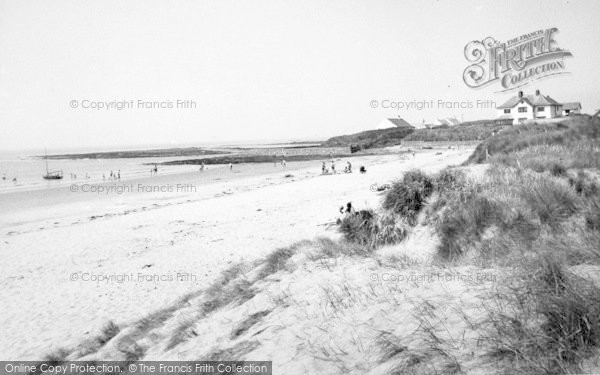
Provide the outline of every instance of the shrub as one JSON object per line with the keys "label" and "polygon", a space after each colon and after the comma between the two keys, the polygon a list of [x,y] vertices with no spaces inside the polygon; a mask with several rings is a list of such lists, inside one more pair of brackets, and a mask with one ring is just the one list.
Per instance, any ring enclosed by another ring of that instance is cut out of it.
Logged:
{"label": "shrub", "polygon": [[424,204],[424,197],[418,185],[414,184],[409,185],[397,180],[392,185],[385,196],[382,204],[383,208],[406,218],[410,224],[415,224],[417,215]]}
{"label": "shrub", "polygon": [[372,210],[362,210],[354,214],[348,214],[344,216],[339,225],[339,230],[342,234],[344,239],[349,242],[367,246],[371,244],[373,231],[374,213]]}
{"label": "shrub", "polygon": [[428,197],[432,192],[434,187],[433,180],[427,175],[421,171],[416,169],[412,170],[406,172],[403,177],[402,181],[406,184],[414,184],[419,187],[421,193],[424,197]]}
{"label": "shrub", "polygon": [[401,181],[395,181],[387,192],[382,203],[383,208],[401,216],[407,219],[408,223],[412,225],[416,224],[416,217],[423,206],[427,197],[432,193],[434,187],[432,179],[421,171],[415,170],[406,173]]}

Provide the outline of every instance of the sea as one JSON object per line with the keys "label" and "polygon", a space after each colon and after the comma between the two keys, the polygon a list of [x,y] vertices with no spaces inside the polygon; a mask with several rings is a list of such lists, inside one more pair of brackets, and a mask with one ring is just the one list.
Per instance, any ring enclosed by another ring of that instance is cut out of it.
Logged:
{"label": "sea", "polygon": [[[0,151],[0,194],[19,191],[55,188],[80,182],[95,183],[110,181],[111,172],[115,175],[120,174],[121,180],[126,180],[146,177],[150,177],[155,164],[177,160],[196,159],[207,155],[132,158],[82,159],[48,159],[48,170],[53,171],[62,171],[64,177],[60,180],[46,180],[42,178],[46,171],[46,162],[43,157],[45,150],[40,150],[12,151]],[[190,147],[169,145],[164,147],[155,146],[143,148],[117,148],[65,150],[50,150],[47,155],[60,154],[69,154],[95,152],[156,150],[161,148]],[[274,143],[245,143],[236,143],[201,145],[196,147],[211,148],[251,148],[274,147],[294,147],[296,144]],[[198,171],[198,165],[158,165],[159,175],[184,173]],[[211,164],[210,169],[226,167]]]}

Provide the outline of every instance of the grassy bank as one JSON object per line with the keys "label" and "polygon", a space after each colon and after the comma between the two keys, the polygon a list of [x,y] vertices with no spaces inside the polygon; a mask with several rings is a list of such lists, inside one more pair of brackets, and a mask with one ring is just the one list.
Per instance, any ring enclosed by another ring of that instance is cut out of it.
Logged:
{"label": "grassy bank", "polygon": [[430,129],[420,129],[416,130],[404,138],[405,141],[440,142],[465,141],[482,141],[503,130],[510,127],[505,126],[487,125],[468,125],[460,126],[441,127]]}

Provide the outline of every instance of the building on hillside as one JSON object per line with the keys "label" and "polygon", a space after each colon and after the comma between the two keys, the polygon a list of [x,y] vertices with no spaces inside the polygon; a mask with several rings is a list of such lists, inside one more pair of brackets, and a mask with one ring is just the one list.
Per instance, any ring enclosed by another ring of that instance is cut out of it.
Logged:
{"label": "building on hillside", "polygon": [[568,116],[571,114],[580,114],[581,112],[581,104],[578,102],[571,102],[567,103],[563,103],[562,106],[562,116]]}
{"label": "building on hillside", "polygon": [[384,120],[377,125],[376,129],[398,128],[406,127],[413,128],[415,128],[406,121],[400,117],[396,118],[388,118]]}
{"label": "building on hillside", "polygon": [[434,122],[434,126],[443,126],[441,125],[452,126],[459,125],[460,123],[460,121],[454,117],[447,117],[449,118],[436,119],[438,120]]}
{"label": "building on hillside", "polygon": [[[497,107],[499,119],[512,119],[513,125],[519,124],[529,120],[553,118],[563,116],[563,105],[547,95],[542,95],[539,90],[536,90],[535,95],[528,95],[524,96],[522,91],[519,91],[518,95],[511,98],[503,104]],[[581,107],[579,104],[579,112]],[[565,103],[568,104],[575,104],[573,103]]]}

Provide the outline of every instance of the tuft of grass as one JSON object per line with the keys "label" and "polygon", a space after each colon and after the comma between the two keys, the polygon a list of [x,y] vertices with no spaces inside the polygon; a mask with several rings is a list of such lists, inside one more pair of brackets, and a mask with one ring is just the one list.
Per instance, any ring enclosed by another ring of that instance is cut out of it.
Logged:
{"label": "tuft of grass", "polygon": [[466,176],[464,172],[458,169],[444,168],[446,169],[441,170],[438,174],[434,176],[434,185],[438,191],[452,191],[462,189],[466,185],[467,181]]}
{"label": "tuft of grass", "polygon": [[54,366],[58,365],[66,361],[71,352],[68,350],[64,348],[60,348],[55,350],[44,356],[42,362]]}
{"label": "tuft of grass", "polygon": [[472,194],[467,196],[464,202],[456,201],[450,204],[444,211],[439,221],[437,222],[436,229],[440,237],[440,243],[438,247],[438,254],[444,259],[453,259],[465,253],[467,248],[480,240],[485,230],[493,225],[500,225],[502,222],[502,212],[500,207],[495,203],[483,195]]}
{"label": "tuft of grass", "polygon": [[288,247],[280,248],[269,254],[265,259],[262,267],[257,278],[262,279],[281,270],[285,268],[287,261],[296,254],[299,248],[310,243],[310,241],[300,241]]}
{"label": "tuft of grass", "polygon": [[586,227],[590,230],[600,232],[600,198],[596,198],[588,201],[589,204],[585,208],[584,215]]}
{"label": "tuft of grass", "polygon": [[590,197],[598,195],[600,193],[600,189],[594,180],[589,177],[585,172],[580,170],[578,172],[576,177],[569,177],[568,181],[570,186],[572,186],[579,195],[586,197]]}
{"label": "tuft of grass", "polygon": [[433,180],[429,176],[418,170],[413,170],[406,173],[401,181],[395,181],[385,195],[382,204],[383,208],[405,218],[412,225],[416,224],[416,219],[418,214],[424,205],[426,200],[431,194],[434,188]]}
{"label": "tuft of grass", "polygon": [[433,179],[423,172],[417,169],[413,169],[405,173],[403,177],[402,182],[406,184],[419,186],[418,187],[424,197],[428,197],[432,192],[434,188]]}
{"label": "tuft of grass", "polygon": [[316,239],[315,243],[317,251],[309,255],[309,259],[313,261],[325,259],[337,258],[341,256],[350,256],[367,257],[371,255],[374,249],[369,247],[346,241],[340,242],[331,240],[330,238],[320,237]]}
{"label": "tuft of grass", "polygon": [[[365,247],[372,250],[384,245],[389,245],[401,242],[408,235],[408,226],[405,221],[391,213],[376,214],[371,210],[364,210],[354,214],[347,215],[340,221],[339,230],[343,235],[344,240],[349,243]],[[368,251],[362,253],[371,253]]]}
{"label": "tuft of grass", "polygon": [[373,228],[371,247],[377,247],[385,245],[391,245],[399,243],[407,237],[408,233],[408,226],[405,221],[400,219],[394,215],[389,213],[385,213],[377,216]]}
{"label": "tuft of grass", "polygon": [[232,331],[230,338],[233,340],[238,338],[248,331],[252,327],[258,323],[266,316],[270,314],[271,310],[263,310],[265,311],[260,311],[251,315],[247,318],[238,324]]}
{"label": "tuft of grass", "polygon": [[543,179],[533,186],[526,186],[522,188],[521,195],[531,208],[538,216],[541,222],[548,225],[555,226],[577,212],[577,198],[571,189],[563,184],[549,179]]}
{"label": "tuft of grass", "polygon": [[498,360],[508,360],[514,370],[519,373],[569,373],[576,372],[577,363],[590,354],[590,350],[600,345],[600,289],[591,282],[578,277],[566,270],[562,261],[551,255],[553,248],[544,253],[519,267],[507,286],[496,291],[491,300],[496,306],[489,310],[489,336],[487,340],[493,343],[493,355]]}
{"label": "tuft of grass", "polygon": [[372,236],[374,224],[374,219],[375,213],[371,210],[362,210],[354,214],[349,214],[344,216],[341,221],[338,228],[344,239],[348,242],[364,246],[370,246],[372,241]]}
{"label": "tuft of grass", "polygon": [[105,344],[117,335],[120,331],[120,327],[117,325],[111,320],[110,319],[101,329],[101,334],[95,339],[97,340],[99,344],[103,345]]}

